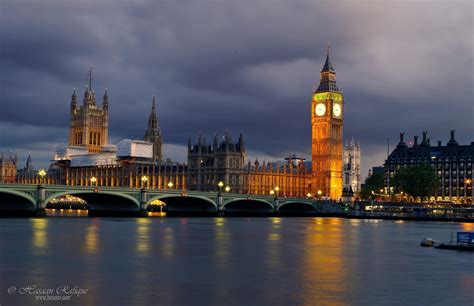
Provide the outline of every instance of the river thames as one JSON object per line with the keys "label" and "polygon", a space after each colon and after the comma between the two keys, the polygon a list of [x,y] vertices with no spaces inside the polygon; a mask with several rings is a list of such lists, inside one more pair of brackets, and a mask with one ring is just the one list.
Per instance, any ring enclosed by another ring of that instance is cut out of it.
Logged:
{"label": "river thames", "polygon": [[[427,236],[437,240],[449,240],[451,232],[474,229],[474,223],[451,223],[345,219],[339,218],[159,218],[127,218],[50,217],[46,218],[31,218],[0,219],[0,302],[2,306],[21,305],[359,305],[474,305],[474,253],[421,248],[418,243]],[[70,295],[67,301],[43,301],[45,294],[61,299],[65,295]],[[75,291],[67,293],[63,290],[64,286]]]}

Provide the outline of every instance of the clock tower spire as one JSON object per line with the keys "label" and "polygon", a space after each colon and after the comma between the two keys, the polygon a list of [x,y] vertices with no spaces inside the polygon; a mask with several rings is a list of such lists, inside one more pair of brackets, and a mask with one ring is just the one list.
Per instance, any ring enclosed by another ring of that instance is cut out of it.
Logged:
{"label": "clock tower spire", "polygon": [[344,98],[336,83],[336,73],[330,58],[330,51],[328,45],[326,60],[320,74],[320,79],[318,87],[313,93],[311,108],[312,140],[312,181],[311,185],[312,193],[338,200],[341,196],[342,192],[342,154],[343,112]]}

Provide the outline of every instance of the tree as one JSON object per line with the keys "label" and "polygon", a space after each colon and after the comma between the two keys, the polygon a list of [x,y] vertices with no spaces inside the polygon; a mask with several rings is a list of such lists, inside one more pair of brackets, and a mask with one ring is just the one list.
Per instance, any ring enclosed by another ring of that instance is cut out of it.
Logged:
{"label": "tree", "polygon": [[417,165],[402,167],[394,176],[393,181],[393,186],[397,193],[401,193],[402,192],[414,198],[421,198],[422,202],[426,198],[434,194],[438,188],[439,182],[435,169],[429,164],[424,163]]}
{"label": "tree", "polygon": [[371,176],[366,178],[364,185],[360,193],[361,198],[364,199],[369,199],[372,194],[372,191],[377,192],[381,189],[384,188],[384,175],[381,173],[373,173]]}

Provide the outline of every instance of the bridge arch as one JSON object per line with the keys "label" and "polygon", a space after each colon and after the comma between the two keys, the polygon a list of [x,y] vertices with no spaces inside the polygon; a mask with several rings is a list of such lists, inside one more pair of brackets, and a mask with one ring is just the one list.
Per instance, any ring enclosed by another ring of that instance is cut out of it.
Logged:
{"label": "bridge arch", "polygon": [[192,195],[181,195],[171,194],[169,195],[165,195],[151,196],[147,202],[148,206],[153,200],[159,200],[165,203],[164,211],[169,215],[197,214],[202,215],[206,215],[213,214],[217,213],[217,206],[216,202],[209,198],[204,196]]}
{"label": "bridge arch", "polygon": [[30,195],[23,192],[9,189],[0,189],[0,210],[19,211],[34,211],[36,208],[36,199]]}
{"label": "bridge arch", "polygon": [[265,215],[273,213],[274,209],[273,204],[267,201],[260,199],[244,198],[246,199],[233,199],[228,201],[223,205],[223,209],[226,214],[233,214],[237,215],[240,214],[246,215],[244,214],[253,214],[251,215],[260,214]]}
{"label": "bridge arch", "polygon": [[59,192],[52,194],[47,197],[45,201],[46,206],[52,199],[66,195],[72,195],[81,199],[87,202],[89,206],[89,211],[140,211],[140,204],[138,200],[132,196],[128,194],[117,192],[106,191],[102,191],[96,192],[92,190],[91,191],[85,190],[71,190],[69,191]]}
{"label": "bridge arch", "polygon": [[277,209],[280,214],[297,215],[304,215],[316,213],[317,211],[316,207],[312,204],[307,202],[297,201],[289,201],[287,202],[281,203]]}

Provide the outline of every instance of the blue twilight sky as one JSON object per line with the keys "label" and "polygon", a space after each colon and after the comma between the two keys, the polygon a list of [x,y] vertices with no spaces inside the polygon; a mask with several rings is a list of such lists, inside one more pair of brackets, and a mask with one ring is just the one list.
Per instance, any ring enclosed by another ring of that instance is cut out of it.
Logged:
{"label": "blue twilight sky", "polygon": [[222,136],[228,128],[237,140],[239,131],[243,131],[250,157],[271,160],[293,153],[310,157],[310,105],[312,88],[317,83],[324,60],[327,41],[331,42],[332,61],[336,70],[338,87],[345,93],[345,114],[344,139],[360,139],[364,177],[369,167],[381,164],[386,154],[386,137],[390,137],[393,146],[398,140],[398,132],[405,131],[409,139],[427,129],[432,142],[449,139],[449,129],[456,129],[458,141],[465,143],[473,141],[473,48],[473,1],[357,1],[243,0],[233,1],[201,0],[163,1],[141,0],[67,1],[1,0],[0,5],[0,106],[0,150],[18,152],[22,164],[30,152],[36,166],[46,166],[58,144],[67,142],[70,97],[74,87],[81,98],[87,82],[88,66],[93,65],[93,89],[100,98],[107,87],[110,103],[110,142],[125,138],[143,138],[153,94],[157,94],[157,108],[165,145],[164,155],[184,162],[189,132],[196,139],[200,130],[209,137],[216,131]]}

